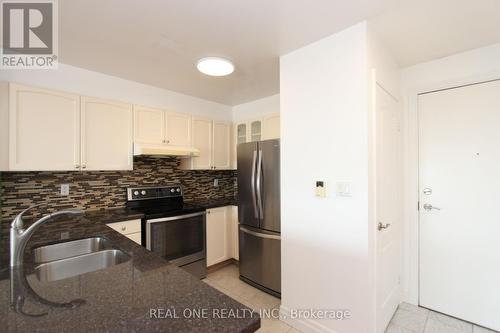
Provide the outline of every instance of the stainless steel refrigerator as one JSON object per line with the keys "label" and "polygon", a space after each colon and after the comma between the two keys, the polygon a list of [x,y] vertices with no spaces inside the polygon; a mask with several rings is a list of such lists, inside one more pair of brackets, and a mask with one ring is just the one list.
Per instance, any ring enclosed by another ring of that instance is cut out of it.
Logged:
{"label": "stainless steel refrigerator", "polygon": [[238,182],[238,188],[239,202],[238,206],[239,228],[239,257],[240,279],[262,290],[279,297],[281,293],[281,260],[280,237],[280,140],[267,140],[263,141],[239,144],[237,148]]}

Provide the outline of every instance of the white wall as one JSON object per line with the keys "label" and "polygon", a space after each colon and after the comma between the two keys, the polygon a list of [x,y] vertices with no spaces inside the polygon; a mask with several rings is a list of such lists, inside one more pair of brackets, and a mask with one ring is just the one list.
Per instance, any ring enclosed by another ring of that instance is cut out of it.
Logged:
{"label": "white wall", "polygon": [[124,79],[63,64],[59,64],[59,68],[55,70],[0,70],[0,81],[8,81],[69,92],[85,95],[161,108],[169,109],[173,111],[208,117],[219,120],[225,120],[230,121],[232,117],[230,106],[217,103],[159,88]]}
{"label": "white wall", "polygon": [[404,273],[403,277],[404,295],[406,301],[414,304],[418,304],[418,212],[416,208],[418,200],[418,189],[417,120],[417,94],[424,92],[494,79],[500,79],[500,43],[477,49],[436,60],[412,66],[401,71],[401,93],[404,104],[404,148],[405,154],[404,158],[405,168],[405,206],[404,217],[405,223],[404,238]]}
{"label": "white wall", "polygon": [[234,122],[242,121],[261,117],[266,115],[280,112],[280,94],[273,95],[263,98],[242,104],[238,105],[232,107],[232,118]]}
{"label": "white wall", "polygon": [[[373,298],[370,272],[368,240],[368,177],[369,173],[368,146],[368,83],[367,37],[366,24],[362,23],[281,57],[280,62],[281,145],[282,223],[282,311],[285,315],[290,309],[350,309],[353,318],[344,321],[328,320],[308,320],[290,321],[291,324],[305,331],[355,333],[368,332],[373,326]],[[352,181],[352,197],[336,197],[334,184],[338,181]],[[316,180],[325,180],[327,187],[327,198],[318,198],[313,195]]]}

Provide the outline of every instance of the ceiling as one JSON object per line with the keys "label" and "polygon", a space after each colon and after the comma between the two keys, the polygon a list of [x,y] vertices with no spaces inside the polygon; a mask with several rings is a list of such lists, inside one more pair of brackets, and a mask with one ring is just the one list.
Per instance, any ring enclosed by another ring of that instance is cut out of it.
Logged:
{"label": "ceiling", "polygon": [[[373,26],[401,66],[406,66],[500,41],[500,1],[493,0],[292,0],[90,0],[59,1],[59,45],[61,62],[229,105],[234,105],[279,93],[279,56],[334,33],[369,18]],[[220,56],[233,60],[236,72],[226,77],[208,77],[198,72],[195,65],[198,59],[207,56]]]}

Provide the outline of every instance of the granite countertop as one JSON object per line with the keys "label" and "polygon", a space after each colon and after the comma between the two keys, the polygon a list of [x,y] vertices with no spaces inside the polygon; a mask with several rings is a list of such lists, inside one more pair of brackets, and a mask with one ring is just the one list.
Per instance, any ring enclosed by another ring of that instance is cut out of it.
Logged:
{"label": "granite countertop", "polygon": [[[48,222],[37,230],[28,244],[25,254],[25,264],[22,270],[8,270],[8,233],[2,231],[0,270],[0,326],[3,332],[160,332],[255,332],[260,326],[260,317],[248,308],[125,237],[103,224],[139,218],[143,214],[125,209],[113,209],[101,211],[88,212],[83,216],[64,219],[60,217]],[[70,240],[98,236],[106,237],[113,245],[130,256],[128,261],[108,268],[53,282],[40,282],[35,274],[31,256],[32,249],[43,244],[60,241],[62,233],[69,233]],[[11,287],[13,287],[16,302],[11,301]]]}
{"label": "granite countertop", "polygon": [[186,201],[186,203],[190,203],[191,204],[200,206],[205,208],[206,209],[214,208],[219,207],[230,206],[232,205],[237,206],[238,202],[237,198],[233,197],[227,197],[227,198],[205,199],[198,199]]}

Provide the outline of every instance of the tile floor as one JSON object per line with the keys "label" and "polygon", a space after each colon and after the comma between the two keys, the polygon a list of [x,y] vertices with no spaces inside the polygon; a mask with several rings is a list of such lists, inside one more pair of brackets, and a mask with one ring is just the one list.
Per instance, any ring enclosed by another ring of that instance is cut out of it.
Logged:
{"label": "tile floor", "polygon": [[[403,302],[399,307],[387,328],[386,333],[496,333],[496,332],[450,317],[422,308],[411,305]],[[266,309],[279,309],[280,300],[249,285],[239,279],[238,267],[235,265],[229,265],[208,275],[203,281],[243,304],[255,310]],[[264,318],[261,323],[261,328],[257,333],[301,333],[278,319],[270,319]]]}
{"label": "tile floor", "polygon": [[[257,311],[263,309],[279,309],[280,303],[280,299],[272,296],[259,290],[240,280],[238,268],[236,265],[229,265],[208,275],[203,281],[208,284],[233,298],[243,304]],[[301,333],[278,319],[272,319],[264,318],[261,322],[261,328],[256,332],[261,333]]]}
{"label": "tile floor", "polygon": [[405,303],[402,303],[393,317],[386,332],[387,333],[495,333],[495,331],[489,330],[458,319],[453,318],[439,313]]}

